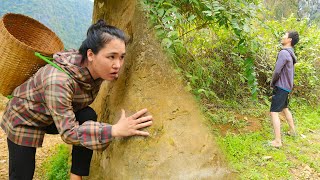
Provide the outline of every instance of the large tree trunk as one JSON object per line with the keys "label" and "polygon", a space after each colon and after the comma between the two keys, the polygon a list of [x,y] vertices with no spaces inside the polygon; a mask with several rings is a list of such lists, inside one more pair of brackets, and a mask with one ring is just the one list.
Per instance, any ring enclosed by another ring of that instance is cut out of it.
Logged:
{"label": "large tree trunk", "polygon": [[162,50],[153,32],[152,27],[148,26],[148,21],[140,7],[138,0],[95,0],[94,6],[93,21],[104,19],[110,24],[124,30],[130,37],[131,41],[127,48],[127,54],[124,67],[117,81],[103,85],[97,99],[93,105],[99,115],[99,120],[113,124],[119,119],[121,108],[132,113],[146,107],[153,116],[154,122],[152,126],[146,129],[152,135],[148,138],[140,137],[135,137],[119,139],[115,139],[104,152],[95,152],[94,155],[89,179],[189,179],[231,179],[233,175],[229,172],[212,135],[196,101],[190,93],[186,91],[179,75],[173,69],[168,57]]}

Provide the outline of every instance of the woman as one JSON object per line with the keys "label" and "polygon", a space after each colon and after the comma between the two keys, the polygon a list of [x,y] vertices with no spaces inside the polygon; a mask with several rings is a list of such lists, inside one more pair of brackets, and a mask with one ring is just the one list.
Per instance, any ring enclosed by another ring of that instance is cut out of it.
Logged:
{"label": "woman", "polygon": [[72,154],[72,162],[70,179],[82,179],[82,176],[88,176],[92,154],[92,150],[105,150],[113,137],[121,137],[137,135],[148,136],[148,132],[138,130],[152,125],[152,116],[143,116],[148,110],[142,109],[130,117],[126,117],[124,110],[119,121],[114,126],[104,123],[96,122],[97,116],[93,109],[87,106],[92,103],[96,96],[103,80],[111,81],[117,79],[119,71],[124,62],[126,41],[124,33],[115,27],[107,25],[102,19],[88,29],[87,36],[78,51],[73,50],[65,52],[61,52],[54,55],[54,62],[60,66],[64,71],[61,71],[51,65],[47,65],[43,67],[32,77],[14,90],[13,97],[8,103],[6,108],[0,125],[7,135],[7,140],[9,152],[9,179],[32,179],[35,167],[35,155],[37,147],[41,147],[45,133],[59,133],[62,139],[67,143],[73,145]]}

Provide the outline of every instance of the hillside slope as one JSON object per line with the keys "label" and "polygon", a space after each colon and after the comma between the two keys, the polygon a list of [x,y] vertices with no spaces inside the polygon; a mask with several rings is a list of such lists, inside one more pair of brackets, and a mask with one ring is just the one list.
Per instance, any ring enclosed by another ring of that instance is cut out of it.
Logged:
{"label": "hillside slope", "polygon": [[8,1],[0,1],[0,14],[1,18],[5,13],[11,12],[16,13],[20,13],[31,17],[38,20],[47,26],[55,32],[62,39],[64,43],[66,48],[78,48],[85,37],[86,31],[91,23],[93,6],[93,2],[89,0],[83,0],[79,1],[73,0],[49,0],[45,1],[39,0],[12,0]]}

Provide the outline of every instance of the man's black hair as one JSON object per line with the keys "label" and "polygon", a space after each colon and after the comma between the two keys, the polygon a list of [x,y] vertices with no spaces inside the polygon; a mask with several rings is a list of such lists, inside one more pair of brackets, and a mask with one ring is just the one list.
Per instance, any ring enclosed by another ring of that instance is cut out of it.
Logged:
{"label": "man's black hair", "polygon": [[292,48],[293,47],[299,42],[299,35],[297,31],[289,31],[287,32],[288,34],[288,38],[291,38],[292,39],[291,44]]}

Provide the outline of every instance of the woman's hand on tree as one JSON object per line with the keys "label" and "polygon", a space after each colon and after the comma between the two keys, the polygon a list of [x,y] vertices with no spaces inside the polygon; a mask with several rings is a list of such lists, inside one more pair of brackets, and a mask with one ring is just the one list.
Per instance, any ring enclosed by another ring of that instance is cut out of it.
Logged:
{"label": "woman's hand on tree", "polygon": [[112,136],[115,137],[124,137],[136,135],[147,136],[149,136],[149,133],[144,131],[138,130],[152,125],[152,117],[151,115],[143,117],[141,116],[144,115],[146,112],[147,114],[147,109],[143,109],[137,112],[131,116],[127,117],[126,118],[125,112],[122,108],[122,112],[120,120],[114,125],[112,127]]}

